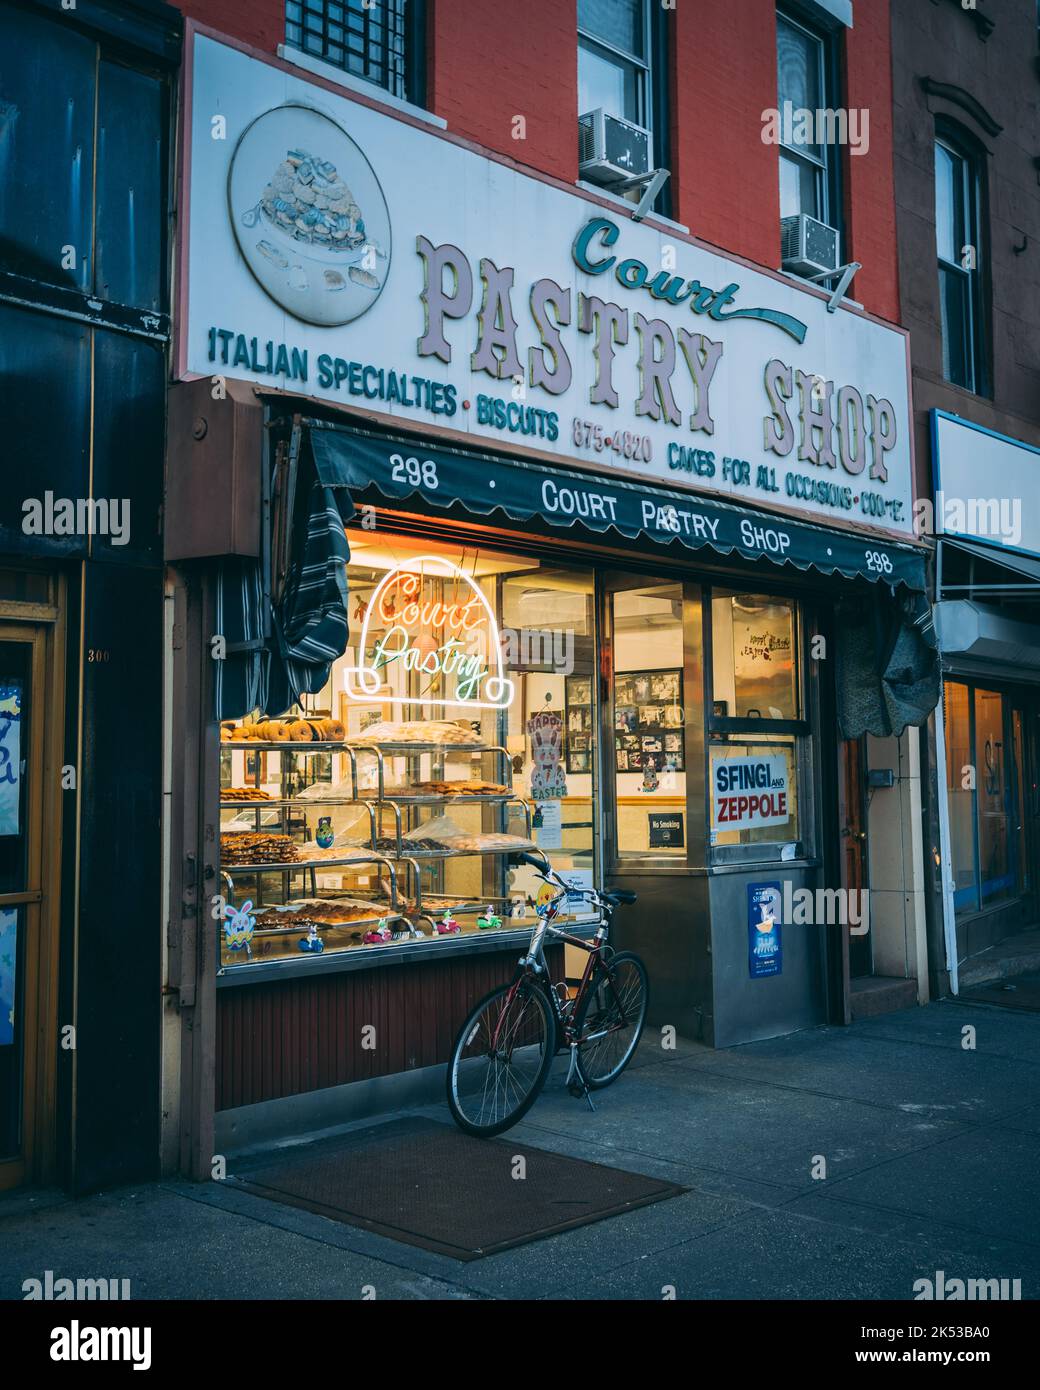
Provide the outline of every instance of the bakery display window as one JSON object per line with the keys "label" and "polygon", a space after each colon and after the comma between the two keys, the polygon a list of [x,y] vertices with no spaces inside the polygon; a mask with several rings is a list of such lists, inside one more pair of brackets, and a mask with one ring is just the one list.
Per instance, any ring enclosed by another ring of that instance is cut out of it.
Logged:
{"label": "bakery display window", "polygon": [[709,837],[715,861],[803,858],[810,850],[810,817],[813,747],[806,715],[802,650],[804,622],[799,604],[792,599],[716,588],[710,598],[711,679],[712,702],[708,722],[708,799]]}
{"label": "bakery display window", "polygon": [[697,605],[686,596],[683,583],[636,580],[616,588],[609,594],[613,657],[609,757],[614,784],[617,853],[619,860],[627,856],[650,856],[686,862],[689,837],[687,798],[687,724],[691,719],[699,726],[702,716],[702,698],[696,682],[689,680],[685,669],[690,647],[697,645],[696,623],[689,621]]}
{"label": "bakery display window", "polygon": [[598,783],[595,586],[593,573],[498,550],[474,549],[348,530],[350,639],[325,688],[279,719],[257,711],[221,727],[221,971],[354,952],[390,952],[440,940],[481,939],[528,931],[542,886],[533,869],[511,863],[514,852],[539,847],[576,886],[569,916],[578,923],[591,917],[577,891],[592,884],[597,861]]}

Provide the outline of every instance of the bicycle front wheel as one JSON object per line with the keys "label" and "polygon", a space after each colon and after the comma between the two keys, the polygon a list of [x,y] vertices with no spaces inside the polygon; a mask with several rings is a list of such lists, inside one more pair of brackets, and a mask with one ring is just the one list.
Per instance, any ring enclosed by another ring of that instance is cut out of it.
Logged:
{"label": "bicycle front wheel", "polygon": [[589,1089],[603,1088],[616,1080],[632,1058],[641,1037],[648,1004],[648,976],[642,961],[632,953],[617,953],[593,978],[579,1008],[575,1021],[575,1033],[578,1039],[578,1062]]}
{"label": "bicycle front wheel", "polygon": [[545,1082],[555,1052],[556,1034],[555,1018],[543,991],[531,982],[521,981],[518,987],[504,986],[486,996],[474,1007],[455,1040],[447,1073],[447,1097],[452,1116],[462,1130],[478,1137],[490,1137],[514,1125],[529,1109]]}

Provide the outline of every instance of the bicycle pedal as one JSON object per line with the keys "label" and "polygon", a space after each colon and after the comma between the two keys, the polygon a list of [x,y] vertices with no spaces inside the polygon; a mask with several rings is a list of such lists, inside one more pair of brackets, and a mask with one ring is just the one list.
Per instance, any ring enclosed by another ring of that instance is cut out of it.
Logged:
{"label": "bicycle pedal", "polygon": [[568,1093],[575,1098],[580,1098],[586,1094],[584,1087],[577,1083],[572,1082],[567,1087]]}

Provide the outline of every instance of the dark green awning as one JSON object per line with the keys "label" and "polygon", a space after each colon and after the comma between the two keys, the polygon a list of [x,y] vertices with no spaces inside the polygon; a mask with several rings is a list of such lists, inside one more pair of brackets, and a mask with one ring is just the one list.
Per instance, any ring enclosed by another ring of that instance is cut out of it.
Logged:
{"label": "dark green awning", "polygon": [[922,593],[927,591],[926,550],[918,546],[815,524],[720,501],[697,492],[683,492],[520,460],[362,432],[317,420],[308,420],[310,444],[319,480],[328,487],[356,492],[375,486],[386,498],[399,501],[417,495],[437,508],[457,503],[483,518],[497,511],[517,522],[537,517],[556,528],[582,527],[601,534],[612,530],[630,539],[642,538],[663,544],[680,542],[693,550],[705,549],[754,561],[764,558],[781,565],[856,578]]}

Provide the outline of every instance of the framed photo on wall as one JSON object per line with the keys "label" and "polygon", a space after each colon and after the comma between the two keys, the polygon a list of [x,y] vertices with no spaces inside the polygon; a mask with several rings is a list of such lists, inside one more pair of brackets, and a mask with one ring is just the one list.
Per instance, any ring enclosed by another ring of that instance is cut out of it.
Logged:
{"label": "framed photo on wall", "polygon": [[641,769],[645,759],[653,758],[658,770],[685,771],[683,686],[681,669],[630,671],[615,674],[613,710],[616,772],[629,772]]}
{"label": "framed photo on wall", "polygon": [[[339,692],[339,718],[345,729],[347,741],[361,737],[369,728],[381,722],[394,720],[393,706],[388,699],[392,693],[388,685],[378,691],[371,701],[360,702],[349,699],[344,692]],[[337,764],[337,780],[346,780],[350,774],[349,760],[346,754],[336,754]],[[370,757],[365,762],[374,766],[374,760]]]}
{"label": "framed photo on wall", "polygon": [[339,717],[345,728],[348,740],[362,736],[370,726],[393,719],[392,708],[389,699],[392,692],[388,686],[379,690],[371,701],[360,702],[350,699],[342,691],[339,696]]}
{"label": "framed photo on wall", "polygon": [[591,676],[568,676],[565,681],[565,707],[564,730],[566,772],[571,773],[581,773],[590,771],[594,713]]}

